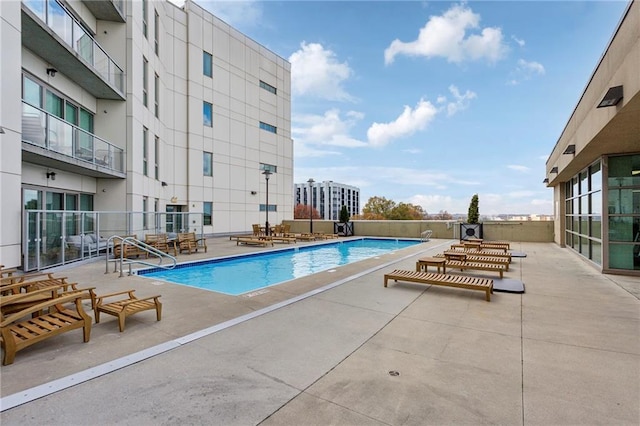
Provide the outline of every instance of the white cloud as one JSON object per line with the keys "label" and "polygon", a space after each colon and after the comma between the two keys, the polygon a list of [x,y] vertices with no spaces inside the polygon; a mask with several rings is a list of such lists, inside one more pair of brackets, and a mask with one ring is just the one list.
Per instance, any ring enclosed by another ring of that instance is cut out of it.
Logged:
{"label": "white cloud", "polygon": [[346,62],[341,63],[336,59],[336,55],[333,51],[326,49],[319,43],[310,43],[302,42],[300,49],[292,54],[289,58],[291,65],[291,80],[293,94],[313,96],[325,99],[339,101],[353,101],[352,96],[347,93],[343,87],[343,83],[354,73]]}
{"label": "white cloud", "polygon": [[538,62],[534,61],[526,61],[523,59],[519,59],[517,65],[515,69],[511,74],[512,76],[508,82],[509,85],[516,85],[522,82],[530,79],[537,75],[544,75],[546,71],[543,65]]}
{"label": "white cloud", "polygon": [[423,130],[433,119],[437,113],[437,108],[428,101],[421,99],[413,110],[410,106],[405,106],[403,112],[394,121],[387,123],[380,123],[374,122],[369,128],[367,132],[368,140],[371,146],[378,147],[386,145],[394,139],[408,136],[419,130]]}
{"label": "white cloud", "polygon": [[351,148],[367,146],[365,142],[355,139],[350,136],[351,129],[365,116],[361,113],[356,111],[348,111],[343,118],[338,109],[332,109],[327,111],[322,115],[316,115],[310,114],[294,116],[292,120],[295,125],[292,129],[292,135],[295,142],[295,153],[296,157],[313,156],[318,156],[322,153],[336,154],[336,151],[321,151],[317,147],[326,147],[330,146]]}
{"label": "white cloud", "polygon": [[475,99],[477,96],[477,94],[471,91],[467,90],[464,94],[460,94],[459,90],[455,85],[450,85],[449,90],[452,95],[453,95],[454,101],[447,104],[447,115],[451,116],[460,111],[468,108],[471,99]]}
{"label": "white cloud", "polygon": [[467,34],[468,31],[479,28],[480,16],[464,5],[455,5],[441,16],[432,16],[419,33],[417,41],[405,42],[395,39],[385,51],[385,64],[392,64],[396,55],[403,54],[408,56],[443,57],[450,62],[459,63],[470,60],[476,60],[485,58],[491,62],[495,62],[501,59],[506,55],[508,48],[504,42],[501,29],[488,27],[475,34]]}
{"label": "white cloud", "polygon": [[516,37],[517,36],[512,36],[512,38],[520,47],[524,47],[525,45],[525,41]]}
{"label": "white cloud", "polygon": [[530,170],[530,168],[526,166],[518,165],[508,165],[507,168],[509,168],[509,169],[521,172],[529,172]]}

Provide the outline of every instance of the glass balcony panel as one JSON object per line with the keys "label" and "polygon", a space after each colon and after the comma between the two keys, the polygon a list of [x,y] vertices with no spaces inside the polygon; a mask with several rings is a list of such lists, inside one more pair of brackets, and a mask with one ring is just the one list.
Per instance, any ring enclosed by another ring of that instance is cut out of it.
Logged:
{"label": "glass balcony panel", "polygon": [[46,144],[45,129],[46,131],[46,114],[40,110],[25,103],[23,103],[22,122],[22,140],[45,148]]}
{"label": "glass balcony panel", "polygon": [[47,12],[48,12],[47,22],[50,28],[69,45],[72,46],[72,28],[73,20],[60,5],[56,0],[49,0]]}
{"label": "glass balcony panel", "polygon": [[[30,105],[23,102],[22,129],[22,141],[47,148],[53,151],[115,170],[120,172],[124,171],[124,150],[100,138],[93,134]],[[48,134],[48,145],[44,136]]]}
{"label": "glass balcony panel", "polygon": [[86,161],[93,162],[94,160],[94,137],[91,133],[84,131],[80,129],[76,129],[77,133],[76,143],[75,150],[76,157]]}
{"label": "glass balcony panel", "polygon": [[93,40],[89,34],[85,31],[83,27],[76,22],[74,22],[74,44],[73,42],[74,49],[82,58],[90,64],[94,64],[93,45]]}
{"label": "glass balcony panel", "polygon": [[46,0],[23,0],[23,4],[24,4],[40,19],[44,22],[46,22]]}
{"label": "glass balcony panel", "polygon": [[51,115],[49,117],[49,149],[56,152],[70,156],[73,156],[73,126]]}

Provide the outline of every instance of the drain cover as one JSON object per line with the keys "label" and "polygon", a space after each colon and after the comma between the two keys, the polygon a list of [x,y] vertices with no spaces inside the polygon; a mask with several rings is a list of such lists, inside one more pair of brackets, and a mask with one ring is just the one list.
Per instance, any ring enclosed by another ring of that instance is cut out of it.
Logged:
{"label": "drain cover", "polygon": [[387,373],[391,376],[398,376],[401,374],[397,371],[392,370]]}

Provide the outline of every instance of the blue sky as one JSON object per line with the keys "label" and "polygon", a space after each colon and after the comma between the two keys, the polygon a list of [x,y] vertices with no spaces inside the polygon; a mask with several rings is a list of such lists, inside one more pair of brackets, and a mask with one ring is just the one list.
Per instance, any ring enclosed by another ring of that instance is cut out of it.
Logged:
{"label": "blue sky", "polygon": [[360,187],[362,206],[372,195],[422,206],[428,212],[466,213],[473,193],[479,195],[480,214],[552,214],[552,191],[544,186],[545,163],[626,9],[627,1],[533,1],[480,1],[458,2],[430,1],[288,1],[226,2],[196,1],[204,8],[292,63],[292,136],[294,140],[294,182],[301,183],[312,177],[317,181],[330,180]]}

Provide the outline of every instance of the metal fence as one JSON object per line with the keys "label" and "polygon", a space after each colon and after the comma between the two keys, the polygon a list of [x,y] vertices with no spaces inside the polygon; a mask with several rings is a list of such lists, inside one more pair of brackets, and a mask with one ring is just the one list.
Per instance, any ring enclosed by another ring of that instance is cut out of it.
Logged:
{"label": "metal fence", "polygon": [[100,256],[111,255],[112,249],[108,243],[109,238],[115,235],[122,236],[131,236],[144,241],[147,234],[167,234],[171,237],[183,232],[194,232],[203,237],[203,224],[204,214],[200,212],[182,212],[178,213],[168,212],[91,211],[41,210],[26,210],[25,215],[22,246],[25,271],[35,271]]}

